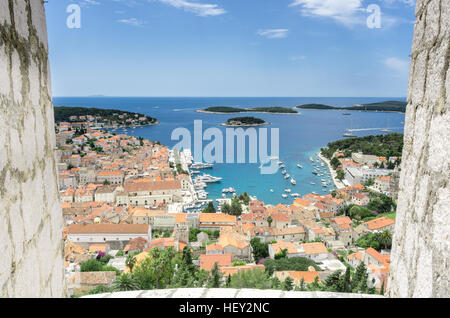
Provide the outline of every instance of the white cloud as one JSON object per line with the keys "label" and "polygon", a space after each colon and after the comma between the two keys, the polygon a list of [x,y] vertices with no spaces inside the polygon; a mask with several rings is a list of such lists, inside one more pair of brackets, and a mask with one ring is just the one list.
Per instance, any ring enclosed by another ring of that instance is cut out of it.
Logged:
{"label": "white cloud", "polygon": [[139,20],[135,18],[132,18],[128,19],[122,19],[118,20],[118,22],[133,26],[139,27],[147,23],[146,21]]}
{"label": "white cloud", "polygon": [[71,0],[71,2],[77,2],[80,6],[84,8],[88,8],[92,6],[97,6],[101,3],[95,0],[75,0],[77,1]]}
{"label": "white cloud", "polygon": [[305,60],[307,57],[303,55],[296,55],[298,56],[293,56],[291,57],[291,61],[295,61],[293,62],[298,61]]}
{"label": "white cloud", "polygon": [[386,58],[383,62],[385,66],[394,71],[399,75],[403,75],[408,74],[410,62],[407,60],[402,59],[395,57],[388,57],[390,58]]}
{"label": "white cloud", "polygon": [[225,14],[227,12],[222,8],[218,6],[220,5],[214,4],[207,4],[195,2],[191,2],[187,0],[152,0],[154,1],[158,1],[165,4],[172,6],[179,9],[183,9],[188,12],[191,12],[199,16],[205,17],[208,16],[216,16]]}
{"label": "white cloud", "polygon": [[362,0],[294,0],[288,7],[300,7],[302,15],[307,16],[314,16],[331,18],[340,23],[347,25],[352,25],[364,22],[363,21],[362,17],[357,14],[366,11],[366,9],[362,7]]}
{"label": "white cloud", "polygon": [[273,39],[286,38],[289,30],[287,29],[268,29],[264,30],[259,30],[257,34],[265,37],[269,39]]}

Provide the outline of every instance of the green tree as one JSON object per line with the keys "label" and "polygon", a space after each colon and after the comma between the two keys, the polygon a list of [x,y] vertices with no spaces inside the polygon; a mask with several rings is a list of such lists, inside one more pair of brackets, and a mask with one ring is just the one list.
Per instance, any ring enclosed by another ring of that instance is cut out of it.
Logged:
{"label": "green tree", "polygon": [[130,268],[130,272],[134,271],[133,270],[133,268],[136,263],[136,259],[133,254],[128,254],[127,257],[126,262],[126,266]]}
{"label": "green tree", "polygon": [[253,254],[255,262],[257,262],[261,259],[265,258],[269,256],[268,245],[268,243],[261,243],[260,238],[254,238],[250,241],[251,247],[252,245]]}
{"label": "green tree", "polygon": [[269,225],[270,228],[273,221],[272,217],[270,214],[267,218],[267,221]]}
{"label": "green tree", "polygon": [[304,291],[306,290],[306,286],[304,278],[302,276],[302,278],[299,285],[300,291]]}
{"label": "green tree", "polygon": [[391,247],[392,243],[392,236],[391,232],[390,232],[386,230],[381,233],[379,237],[380,237],[380,244],[386,249]]}
{"label": "green tree", "polygon": [[231,214],[236,216],[240,216],[242,213],[242,207],[240,202],[238,198],[236,197],[232,200],[231,209]]}
{"label": "green tree", "polygon": [[276,254],[275,253],[274,259],[277,260],[283,259],[287,258],[287,249],[283,249],[280,251]]}
{"label": "green tree", "polygon": [[139,289],[139,285],[135,278],[132,274],[123,274],[116,278],[116,279],[113,283],[113,290],[116,291],[126,291],[137,290]]}
{"label": "green tree", "polygon": [[338,170],[337,173],[337,179],[342,180],[345,178],[345,174],[343,170]]}
{"label": "green tree", "polygon": [[291,291],[293,288],[293,279],[289,276],[284,280],[283,285],[283,290],[287,291]]}
{"label": "green tree", "polygon": [[225,202],[222,206],[221,209],[222,212],[226,214],[231,214],[231,210],[232,212],[231,208],[230,204],[229,204]]}
{"label": "green tree", "polygon": [[80,264],[80,271],[83,272],[93,272],[102,271],[102,269],[104,264],[96,259],[89,259],[89,260]]}
{"label": "green tree", "polygon": [[222,275],[221,274],[219,271],[218,263],[216,262],[211,270],[211,274],[207,284],[208,288],[220,288],[221,284]]}
{"label": "green tree", "polygon": [[216,213],[216,210],[212,201],[211,200],[208,204],[208,206],[203,209],[202,213]]}

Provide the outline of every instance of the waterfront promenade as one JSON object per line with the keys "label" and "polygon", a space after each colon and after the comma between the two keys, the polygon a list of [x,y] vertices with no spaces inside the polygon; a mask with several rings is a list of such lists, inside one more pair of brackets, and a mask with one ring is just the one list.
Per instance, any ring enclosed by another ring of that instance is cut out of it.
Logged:
{"label": "waterfront promenade", "polygon": [[338,179],[337,180],[337,175],[336,171],[332,168],[330,161],[325,157],[322,154],[318,153],[318,158],[325,162],[328,167],[329,170],[334,184],[336,188],[337,189],[341,189],[346,187],[343,182]]}

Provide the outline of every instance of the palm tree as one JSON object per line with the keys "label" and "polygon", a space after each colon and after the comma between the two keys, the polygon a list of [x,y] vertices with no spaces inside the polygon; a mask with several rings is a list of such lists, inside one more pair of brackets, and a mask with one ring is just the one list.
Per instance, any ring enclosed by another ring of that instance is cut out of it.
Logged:
{"label": "palm tree", "polygon": [[389,231],[385,230],[387,231],[383,231],[380,235],[380,242],[384,247],[386,250],[390,244],[391,246],[392,239],[392,235]]}
{"label": "palm tree", "polygon": [[267,221],[269,225],[270,228],[273,221],[272,217],[271,216],[270,214],[267,219]]}
{"label": "palm tree", "polygon": [[113,283],[113,289],[116,291],[126,291],[137,290],[139,289],[139,285],[135,278],[134,278],[132,274],[121,274]]}

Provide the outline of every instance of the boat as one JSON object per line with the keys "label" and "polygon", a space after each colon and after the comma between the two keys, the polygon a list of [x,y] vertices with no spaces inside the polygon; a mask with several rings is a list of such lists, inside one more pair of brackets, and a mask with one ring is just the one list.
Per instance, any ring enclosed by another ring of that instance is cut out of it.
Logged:
{"label": "boat", "polygon": [[295,193],[291,194],[291,197],[300,197],[300,194],[298,193]]}
{"label": "boat", "polygon": [[282,170],[282,174],[284,175],[288,172],[286,170]]}
{"label": "boat", "polygon": [[281,161],[277,161],[277,163],[278,165],[282,165],[284,163]]}
{"label": "boat", "polygon": [[213,168],[213,164],[204,163],[198,162],[194,163],[193,163],[190,168],[195,169],[206,169]]}
{"label": "boat", "polygon": [[281,167],[279,168],[283,168],[287,167],[283,164],[279,166]]}
{"label": "boat", "polygon": [[297,164],[298,169],[299,168],[303,168],[301,164]]}
{"label": "boat", "polygon": [[357,137],[357,135],[350,133],[345,133],[344,132],[343,137]]}
{"label": "boat", "polygon": [[311,185],[315,185],[317,183],[313,182],[310,182]]}
{"label": "boat", "polygon": [[313,171],[312,172],[312,173],[317,175],[318,173],[319,172],[315,170]]}
{"label": "boat", "polygon": [[296,185],[296,182],[293,178],[290,180],[291,184]]}
{"label": "boat", "polygon": [[343,115],[352,115],[349,113],[343,113]]}
{"label": "boat", "polygon": [[196,182],[198,181],[206,183],[213,183],[221,181],[223,179],[220,177],[215,177],[208,174],[203,174],[203,175],[196,178],[195,180]]}
{"label": "boat", "polygon": [[228,188],[225,188],[221,191],[224,193],[233,193],[237,191],[232,187]]}
{"label": "boat", "polygon": [[287,198],[289,196],[286,194],[282,194],[282,196],[283,198]]}
{"label": "boat", "polygon": [[309,160],[312,162],[314,162],[314,159],[311,157],[309,157]]}
{"label": "boat", "polygon": [[387,129],[381,129],[380,132],[391,132],[391,130]]}
{"label": "boat", "polygon": [[201,172],[197,170],[193,170],[192,169],[191,174],[198,174]]}
{"label": "boat", "polygon": [[284,191],[288,193],[292,192],[291,191],[291,189],[285,189]]}
{"label": "boat", "polygon": [[269,189],[271,190],[269,191],[273,193],[275,191],[273,189]]}
{"label": "boat", "polygon": [[289,173],[288,175],[287,173],[284,178],[287,179],[291,178],[290,177]]}

